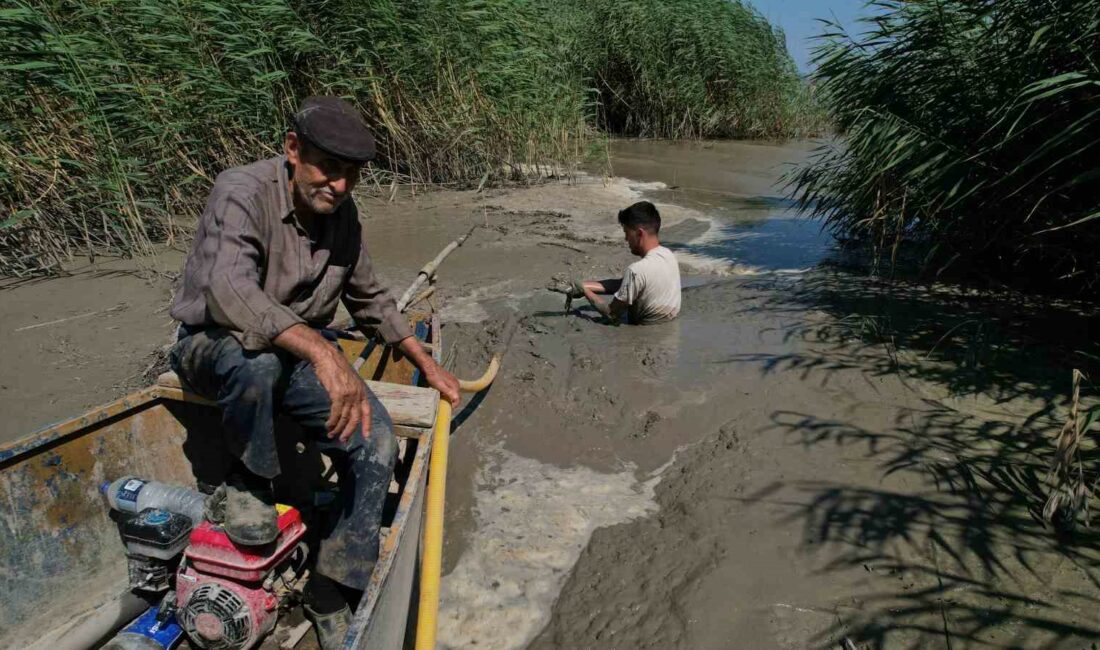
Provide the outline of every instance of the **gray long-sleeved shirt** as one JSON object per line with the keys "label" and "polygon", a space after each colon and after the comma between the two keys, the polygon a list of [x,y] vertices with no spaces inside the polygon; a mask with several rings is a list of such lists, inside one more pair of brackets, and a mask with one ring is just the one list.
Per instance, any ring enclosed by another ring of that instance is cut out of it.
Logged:
{"label": "gray long-sleeved shirt", "polygon": [[313,238],[294,215],[284,155],[222,172],[216,180],[185,266],[183,281],[172,302],[171,316],[189,326],[220,325],[233,331],[247,350],[261,350],[271,347],[273,338],[298,322],[322,328],[333,320],[340,299],[360,326],[375,327],[388,343],[396,343],[412,333],[389,291],[376,280],[364,240],[356,206],[349,198],[333,214],[316,217]]}

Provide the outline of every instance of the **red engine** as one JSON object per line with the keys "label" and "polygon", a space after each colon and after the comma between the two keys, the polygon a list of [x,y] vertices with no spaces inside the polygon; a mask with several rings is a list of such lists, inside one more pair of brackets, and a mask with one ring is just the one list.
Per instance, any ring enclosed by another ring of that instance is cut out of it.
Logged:
{"label": "red engine", "polygon": [[229,539],[220,527],[205,520],[192,531],[176,580],[178,621],[193,643],[206,650],[243,650],[251,647],[275,626],[279,606],[300,574],[306,558],[306,547],[302,540],[306,530],[299,512],[293,508],[279,506],[279,535],[275,541],[263,547],[238,546]]}

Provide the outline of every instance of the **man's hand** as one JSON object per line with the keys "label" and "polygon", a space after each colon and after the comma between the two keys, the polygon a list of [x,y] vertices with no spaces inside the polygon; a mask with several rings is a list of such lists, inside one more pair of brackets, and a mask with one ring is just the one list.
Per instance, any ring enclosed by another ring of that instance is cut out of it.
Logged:
{"label": "man's hand", "polygon": [[618,324],[623,314],[627,311],[629,306],[617,298],[613,298],[610,303],[606,302],[596,294],[592,286],[586,284],[584,287],[584,296],[598,313],[605,317],[613,324]]}
{"label": "man's hand", "polygon": [[357,426],[361,425],[363,438],[370,438],[371,409],[365,384],[339,350],[313,329],[303,324],[297,324],[283,331],[273,341],[276,345],[311,363],[318,379],[328,394],[331,402],[330,416],[325,425],[329,438],[339,437],[341,442],[348,443]]}
{"label": "man's hand", "polygon": [[357,426],[361,426],[364,439],[369,438],[371,422],[371,408],[365,383],[343,356],[334,350],[336,354],[321,358],[313,364],[316,375],[330,397],[331,403],[330,415],[326,425],[329,439],[338,437],[341,442],[346,443],[350,440]]}
{"label": "man's hand", "polygon": [[460,401],[460,390],[457,378],[438,364],[432,356],[427,353],[416,338],[410,336],[400,341],[397,348],[405,355],[420,369],[429,385],[439,391],[442,397],[457,407]]}
{"label": "man's hand", "polygon": [[431,367],[423,370],[425,378],[429,385],[439,391],[442,397],[451,403],[453,407],[457,407],[460,401],[460,387],[458,379],[451,373],[446,370],[431,358]]}

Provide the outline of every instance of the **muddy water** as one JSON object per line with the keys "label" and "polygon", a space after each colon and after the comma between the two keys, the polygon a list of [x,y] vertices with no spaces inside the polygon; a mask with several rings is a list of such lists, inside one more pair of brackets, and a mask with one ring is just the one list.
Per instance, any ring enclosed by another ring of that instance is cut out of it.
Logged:
{"label": "muddy water", "polygon": [[610,163],[614,173],[629,178],[660,183],[664,186],[643,192],[645,198],[658,203],[673,204],[698,211],[705,219],[694,220],[666,229],[663,238],[672,249],[714,269],[723,269],[740,274],[767,272],[800,272],[812,268],[832,251],[833,239],[823,232],[820,223],[798,214],[783,190],[782,175],[809,155],[813,145],[809,143],[778,145],[736,142],[674,142],[619,140],[611,144]]}
{"label": "muddy water", "polygon": [[[445,647],[518,648],[533,641],[572,648],[607,642],[576,618],[596,613],[592,602],[558,600],[567,580],[615,584],[634,601],[640,596],[625,583],[651,584],[672,569],[695,573],[716,559],[713,540],[694,538],[690,529],[666,542],[677,556],[640,567],[573,569],[582,554],[591,553],[590,538],[616,526],[661,515],[659,491],[653,490],[680,452],[686,454],[713,432],[724,431],[736,438],[737,412],[779,392],[736,361],[747,352],[780,356],[795,352],[772,313],[751,313],[762,293],[749,282],[788,283],[788,273],[812,268],[829,251],[829,243],[815,224],[797,217],[779,197],[778,179],[783,161],[798,160],[807,148],[717,143],[708,146],[621,141],[611,149],[614,172],[635,177],[615,181],[608,189],[581,187],[570,196],[552,195],[546,208],[569,214],[571,231],[600,246],[589,256],[566,256],[564,270],[592,277],[616,275],[627,261],[613,213],[641,197],[657,202],[664,216],[663,239],[676,250],[685,271],[684,313],[676,322],[652,328],[610,328],[595,321],[590,311],[563,314],[559,296],[536,291],[513,291],[505,306],[500,298],[479,299],[481,322],[462,326],[460,341],[511,310],[524,318],[506,359],[506,374],[458,436],[451,515],[441,627]],[[668,593],[655,593],[650,628],[638,627],[639,637],[624,635],[618,647],[633,647],[655,625],[676,624]],[[644,606],[601,591],[606,613]],[[791,570],[782,554],[760,561],[760,570]],[[461,299],[449,318],[479,313]],[[679,634],[662,639],[661,647],[675,647]],[[595,272],[598,259],[613,262]]]}
{"label": "muddy water", "polygon": [[610,142],[609,160],[615,176],[641,181],[663,183],[687,196],[693,191],[747,198],[781,195],[778,181],[785,172],[806,159],[816,146],[813,142],[793,142],[693,141],[621,140]]}

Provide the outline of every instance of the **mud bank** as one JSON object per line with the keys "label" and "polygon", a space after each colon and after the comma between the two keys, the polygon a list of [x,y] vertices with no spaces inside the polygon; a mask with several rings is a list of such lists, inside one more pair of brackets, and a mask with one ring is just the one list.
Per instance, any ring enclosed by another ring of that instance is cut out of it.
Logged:
{"label": "mud bank", "polygon": [[[716,278],[686,290],[680,322],[662,329],[615,329],[534,306],[506,361],[504,378],[460,431],[452,483],[465,511],[454,510],[447,551],[453,572],[445,578],[445,628],[466,647],[517,647],[700,648],[832,648],[848,637],[860,647],[1080,647],[1100,631],[1086,616],[1096,599],[1097,540],[1085,535],[1068,550],[1032,516],[1043,491],[1028,482],[1046,474],[1046,433],[1057,428],[1058,403],[1028,391],[959,393],[942,381],[923,351],[892,351],[839,318],[836,292],[874,299],[874,289],[848,277],[825,273],[796,277]],[[524,479],[497,457],[500,450],[537,462]],[[529,593],[501,578],[517,567],[540,576]],[[561,586],[551,613],[541,608],[547,583]],[[623,522],[595,530],[589,543],[575,530],[608,523],[608,510]],[[574,503],[538,486],[564,484],[582,501]],[[582,486],[568,478],[580,465],[595,471]],[[567,577],[560,573],[563,553],[579,559]],[[630,492],[622,493],[623,474],[634,476]]]}
{"label": "mud bank", "polygon": [[142,384],[142,372],[151,364],[154,352],[168,340],[174,328],[167,311],[173,277],[183,262],[183,254],[169,249],[155,260],[98,260],[93,264],[83,260],[73,267],[69,277],[8,284],[0,288],[0,414],[0,442],[10,441],[50,423],[76,416],[88,408],[110,400]]}
{"label": "mud bank", "polygon": [[[681,442],[687,445],[656,487],[657,514],[596,532],[562,590],[549,622],[530,647],[685,648],[835,648],[846,638],[860,647],[1086,647],[1100,632],[1088,613],[1097,601],[1097,539],[1085,533],[1066,546],[1034,516],[1042,501],[1050,431],[1057,430],[1058,401],[1028,390],[959,394],[938,378],[924,352],[892,350],[836,319],[835,291],[853,280],[822,275],[790,281],[726,281],[685,292],[694,305],[684,321],[710,322],[718,332],[726,316],[758,335],[749,346],[714,344],[714,355],[695,375],[701,401],[675,419]],[[870,286],[839,290],[874,297]]]}

